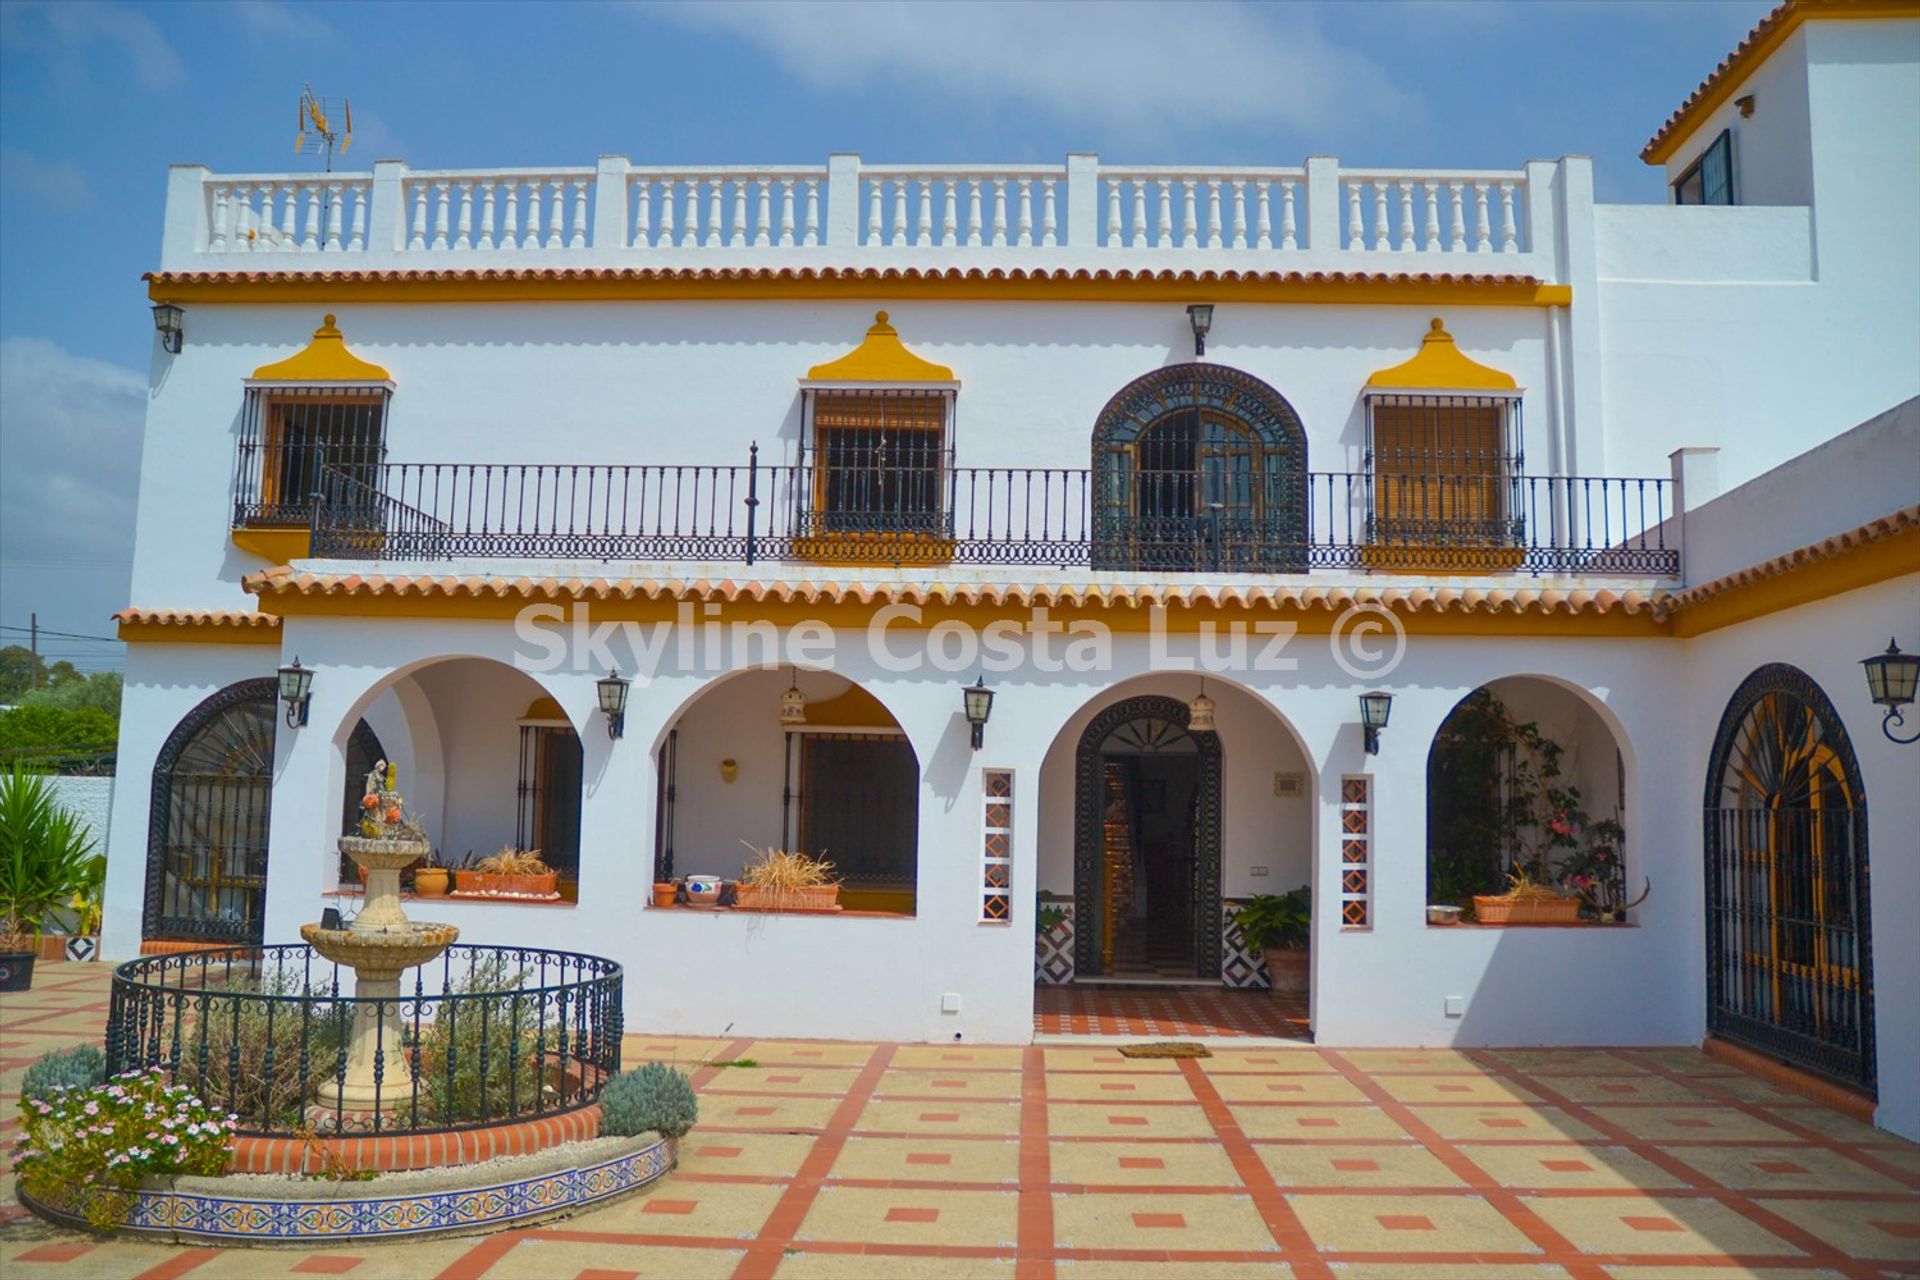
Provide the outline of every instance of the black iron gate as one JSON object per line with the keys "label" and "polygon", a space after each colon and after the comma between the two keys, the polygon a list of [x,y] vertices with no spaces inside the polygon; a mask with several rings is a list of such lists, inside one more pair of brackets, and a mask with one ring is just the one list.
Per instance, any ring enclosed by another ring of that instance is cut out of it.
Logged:
{"label": "black iron gate", "polygon": [[1870,924],[1867,806],[1855,757],[1839,717],[1819,686],[1793,666],[1774,664],[1756,670],[1737,690],[1724,713],[1709,764],[1705,809],[1708,1027],[1712,1033],[1869,1093],[1876,1091]]}

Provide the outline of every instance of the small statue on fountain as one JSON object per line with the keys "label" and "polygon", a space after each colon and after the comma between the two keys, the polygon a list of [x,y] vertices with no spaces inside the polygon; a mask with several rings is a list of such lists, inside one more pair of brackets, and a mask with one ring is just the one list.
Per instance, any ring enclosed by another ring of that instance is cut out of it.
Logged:
{"label": "small statue on fountain", "polygon": [[425,841],[425,833],[419,824],[407,819],[404,812],[404,799],[397,790],[398,766],[383,759],[378,761],[365,778],[365,789],[361,803],[363,813],[358,826],[359,834],[368,839]]}

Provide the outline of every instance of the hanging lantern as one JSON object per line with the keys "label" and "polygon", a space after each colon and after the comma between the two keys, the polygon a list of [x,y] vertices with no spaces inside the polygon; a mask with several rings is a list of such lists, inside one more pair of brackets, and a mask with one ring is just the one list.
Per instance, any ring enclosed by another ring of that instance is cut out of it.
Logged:
{"label": "hanging lantern", "polygon": [[1204,683],[1201,690],[1188,704],[1189,717],[1188,728],[1191,733],[1212,733],[1216,731],[1215,716],[1215,702],[1204,691]]}
{"label": "hanging lantern", "polygon": [[781,694],[779,720],[782,725],[794,726],[806,724],[806,697],[797,687],[797,683],[790,683],[789,688]]}

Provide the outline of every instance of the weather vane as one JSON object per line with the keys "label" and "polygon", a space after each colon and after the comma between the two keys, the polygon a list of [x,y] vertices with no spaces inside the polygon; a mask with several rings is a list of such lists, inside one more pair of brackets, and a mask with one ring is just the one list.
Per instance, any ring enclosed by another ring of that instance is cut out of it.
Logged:
{"label": "weather vane", "polygon": [[341,99],[342,128],[335,128],[332,122],[327,100],[316,95],[309,83],[301,94],[299,105],[296,153],[302,152],[307,136],[313,135],[324,142],[327,172],[331,172],[335,145],[343,156],[350,145],[352,131],[351,100]]}

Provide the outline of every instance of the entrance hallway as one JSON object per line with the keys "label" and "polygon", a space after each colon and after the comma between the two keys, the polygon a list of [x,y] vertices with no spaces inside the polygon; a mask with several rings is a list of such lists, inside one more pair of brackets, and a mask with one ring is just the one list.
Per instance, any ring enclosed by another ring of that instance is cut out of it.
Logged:
{"label": "entrance hallway", "polygon": [[1161,1039],[1233,1037],[1277,1037],[1309,1041],[1307,997],[1277,1002],[1267,991],[1218,988],[1143,987],[1126,988],[1076,985],[1036,988],[1034,1027],[1037,1036],[1078,1035],[1111,1035]]}

